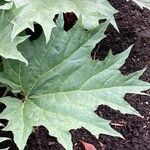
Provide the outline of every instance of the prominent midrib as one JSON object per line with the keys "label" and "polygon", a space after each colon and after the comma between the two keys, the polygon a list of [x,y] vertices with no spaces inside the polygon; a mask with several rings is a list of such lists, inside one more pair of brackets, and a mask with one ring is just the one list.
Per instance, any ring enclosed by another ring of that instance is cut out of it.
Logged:
{"label": "prominent midrib", "polygon": [[[35,86],[39,80],[41,78],[47,74],[51,71],[53,70],[62,64],[66,61],[73,55],[75,54],[73,53],[79,52],[76,50],[78,50],[90,40],[92,39],[95,34],[91,37],[91,38],[86,41],[85,41],[78,47],[73,51],[71,55],[70,55],[58,64],[52,68],[42,75],[38,77],[34,84],[33,85],[31,89],[27,94],[27,96],[30,95],[30,94]],[[67,45],[69,44],[68,42]],[[67,46],[66,45],[66,47],[67,47]]]}
{"label": "prominent midrib", "polygon": [[[118,61],[113,64],[113,65],[109,66],[103,70],[97,73],[92,76],[82,84],[80,88],[78,89],[66,91],[62,92],[64,91],[54,92],[56,93],[45,94],[41,96],[48,95],[59,93],[64,93],[75,92],[80,91],[84,92],[82,91],[86,92],[93,91],[97,91],[98,89],[99,92],[105,90],[109,89],[109,90],[113,88],[125,88],[126,87],[127,88],[132,86],[133,87],[138,87],[142,85],[130,85],[126,86],[128,85],[123,85],[126,81],[117,86],[115,84],[114,86],[112,85],[111,87],[97,88],[86,90],[82,89],[83,85],[86,85],[84,84],[92,78],[96,76],[101,73],[106,72],[104,71],[110,70],[108,69],[112,67],[121,60],[119,59]],[[26,96],[33,97],[31,96],[33,95],[29,96],[32,91],[31,89],[31,92]],[[107,80],[111,79],[109,78],[104,82],[107,82]],[[60,65],[59,63],[58,67]],[[53,67],[52,71],[54,69]],[[56,65],[55,67],[57,67]],[[74,72],[73,73],[74,75]]]}
{"label": "prominent midrib", "polygon": [[[37,98],[42,96],[46,96],[58,94],[62,94],[67,93],[65,94],[69,93],[82,92],[88,92],[86,93],[91,92],[105,92],[105,89],[107,92],[107,90],[111,91],[111,89],[116,89],[116,92],[118,88],[124,88],[122,87],[127,88],[131,87],[131,86],[131,85],[126,86],[118,85],[120,86],[116,86],[104,88],[95,89],[85,90],[83,90],[80,89],[67,91],[61,92],[63,91],[59,92],[49,93],[38,95],[30,95],[28,96],[29,100],[31,98]],[[136,86],[132,86],[133,87],[135,88],[136,87],[141,87],[141,85],[134,85]],[[128,93],[123,90],[122,94],[123,92],[123,94]],[[142,92],[139,92],[136,90],[138,93],[142,94]],[[149,87],[148,84],[147,87]],[[134,92],[129,92],[132,93]]]}

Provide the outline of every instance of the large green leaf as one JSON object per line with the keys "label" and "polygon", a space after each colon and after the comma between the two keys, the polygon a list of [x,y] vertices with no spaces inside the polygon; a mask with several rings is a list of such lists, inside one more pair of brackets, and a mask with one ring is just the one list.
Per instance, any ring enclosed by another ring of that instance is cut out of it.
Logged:
{"label": "large green leaf", "polygon": [[28,27],[34,30],[33,26],[33,22],[36,22],[42,25],[46,38],[47,43],[49,40],[51,31],[55,24],[53,21],[55,14],[58,14],[64,12],[75,12],[77,16],[82,15],[83,20],[83,24],[86,29],[90,29],[95,27],[98,26],[98,20],[101,19],[109,19],[116,28],[118,27],[115,23],[113,15],[118,12],[107,2],[109,1],[105,0],[57,0],[13,0],[17,7],[24,6],[26,6],[25,7],[21,13],[12,21],[14,25],[13,29],[12,38],[13,39],[17,34],[23,30]]}
{"label": "large green leaf", "polygon": [[49,129],[50,134],[57,137],[59,142],[62,143],[67,150],[72,150],[71,138],[68,131],[73,128],[78,128],[82,126],[86,128],[96,136],[100,133],[109,134],[115,136],[120,136],[120,134],[115,131],[109,126],[109,122],[97,116],[94,112],[98,105],[105,104],[124,113],[129,113],[138,114],[138,112],[127,103],[123,98],[126,92],[135,93],[133,92],[140,93],[140,91],[150,88],[150,84],[149,84],[138,79],[141,74],[141,72],[134,73],[127,76],[123,76],[118,69],[122,66],[129,53],[131,48],[121,54],[114,56],[110,53],[104,61],[91,60],[90,54],[96,43],[100,41],[104,36],[104,32],[108,24],[104,24],[99,27],[89,31],[85,30],[81,26],[79,21],[70,31],[66,32],[58,28],[54,28],[52,33],[50,42],[45,46],[45,39],[43,35],[37,40],[33,42],[27,41],[20,45],[20,49],[27,58],[29,62],[28,66],[20,62],[13,60],[4,60],[4,72],[0,74],[0,81],[11,86],[14,91],[22,91],[25,97],[23,101],[9,97],[1,98],[0,101],[8,107],[1,113],[0,118],[4,118],[9,120],[9,122],[5,129],[13,131],[14,135],[14,139],[20,150],[24,148],[28,137],[32,130],[33,126],[43,125]]}
{"label": "large green leaf", "polygon": [[22,42],[27,38],[25,37],[16,36],[14,40],[12,42],[11,37],[11,36],[13,28],[13,24],[11,22],[14,18],[20,11],[20,9],[16,9],[14,6],[9,10],[0,10],[0,55],[5,58],[16,59],[21,61],[27,64],[28,63],[26,59],[25,59],[17,49],[17,45]]}

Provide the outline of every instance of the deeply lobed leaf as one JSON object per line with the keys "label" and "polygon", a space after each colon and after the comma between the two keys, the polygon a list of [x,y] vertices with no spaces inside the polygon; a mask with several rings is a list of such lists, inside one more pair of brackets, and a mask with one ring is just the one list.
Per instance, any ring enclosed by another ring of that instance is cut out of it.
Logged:
{"label": "deeply lobed leaf", "polygon": [[28,64],[27,60],[23,57],[21,53],[17,50],[17,45],[25,40],[28,37],[23,37],[17,36],[12,42],[11,37],[11,36],[13,28],[13,26],[11,22],[18,13],[19,13],[20,9],[17,9],[13,6],[14,7],[9,10],[0,10],[0,55],[5,58],[14,59],[20,60],[21,61],[27,64]]}
{"label": "deeply lobed leaf", "polygon": [[32,28],[30,29],[34,30],[33,25],[34,21],[42,25],[46,38],[47,43],[49,40],[51,31],[54,26],[55,28],[55,24],[53,21],[55,14],[59,14],[63,12],[74,12],[78,17],[82,15],[83,24],[86,29],[91,29],[99,25],[98,24],[99,19],[105,19],[110,20],[113,25],[117,28],[113,15],[118,12],[107,2],[109,1],[105,0],[91,0],[93,1],[87,0],[31,0],[13,0],[13,1],[17,7],[25,6],[23,10],[12,22],[14,26],[13,25],[12,39],[22,31],[27,28]]}
{"label": "deeply lobed leaf", "polygon": [[[83,24],[86,29],[90,29],[95,27],[98,26],[98,20],[101,19],[108,19],[117,29],[117,26],[114,20],[113,13],[114,15],[117,11],[105,0],[96,0],[92,1],[86,0],[31,0],[2,0],[0,4],[0,30],[1,28],[0,35],[0,55],[5,58],[16,59],[28,64],[27,60],[23,57],[19,51],[17,51],[17,45],[22,42],[26,39],[26,37],[22,37],[16,36],[26,28],[32,28],[30,29],[34,30],[33,24],[36,22],[42,25],[46,38],[46,42],[48,42],[50,38],[50,34],[53,27],[55,27],[55,23],[53,21],[54,16],[57,14],[64,12],[75,12],[78,17],[82,15],[83,20]],[[18,9],[14,8],[14,3],[15,5]]]}
{"label": "deeply lobed leaf", "polygon": [[67,150],[72,150],[71,142],[71,138],[68,130],[75,128],[84,127],[97,136],[100,133],[109,134],[115,136],[120,136],[120,134],[115,131],[109,126],[109,122],[97,116],[94,112],[98,105],[105,104],[124,113],[129,113],[138,114],[138,112],[127,103],[123,98],[126,93],[141,93],[139,92],[150,88],[150,84],[139,80],[139,77],[143,72],[138,72],[125,76],[121,75],[119,69],[124,63],[130,51],[131,47],[126,51],[118,55],[114,56],[110,53],[104,61],[91,60],[90,55],[92,49],[94,48],[95,44],[105,37],[103,33],[106,29],[107,23],[103,24],[99,27],[88,31],[83,28],[80,22],[69,31],[67,33],[60,28],[54,28],[51,35],[51,39],[46,45],[44,34],[38,40],[31,42],[28,40],[19,46],[19,48],[29,61],[29,65],[27,66],[20,62],[13,60],[4,60],[4,71],[0,75],[0,82],[7,84],[15,91],[22,91],[25,97],[24,102],[10,97],[0,99],[0,102],[4,103],[7,106],[5,110],[1,113],[0,118],[4,118],[10,121],[4,130],[9,131],[9,130],[13,131],[15,141],[20,150],[24,148],[28,137],[32,130],[33,126],[43,125],[49,129],[51,135],[57,137],[59,142],[62,143]]}

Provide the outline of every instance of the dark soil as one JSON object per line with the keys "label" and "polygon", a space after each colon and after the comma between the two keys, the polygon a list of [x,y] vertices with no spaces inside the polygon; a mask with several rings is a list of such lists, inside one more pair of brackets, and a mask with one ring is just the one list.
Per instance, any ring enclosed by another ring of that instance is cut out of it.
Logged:
{"label": "dark soil", "polygon": [[[92,55],[95,59],[104,59],[110,49],[112,50],[114,54],[119,53],[123,51],[131,45],[134,44],[134,46],[130,55],[126,62],[120,70],[123,74],[127,74],[147,67],[147,69],[141,79],[145,81],[150,82],[150,11],[146,9],[142,9],[133,2],[124,0],[109,0],[114,7],[120,11],[115,17],[120,31],[119,33],[110,25],[106,32],[107,37],[101,42],[96,46],[95,50],[93,50]],[[75,130],[71,130],[73,145],[74,143],[74,150],[83,150],[80,140],[93,144],[98,150],[150,150],[150,97],[133,94],[126,94],[125,98],[133,107],[139,111],[142,116],[143,117],[139,117],[127,114],[123,115],[119,111],[113,110],[107,106],[102,105],[97,108],[96,113],[100,116],[106,119],[111,120],[111,126],[125,137],[125,139],[118,138],[106,135],[99,135],[99,139],[96,139],[94,135],[91,135],[87,130],[83,128]],[[34,131],[30,136],[27,142],[25,150],[64,150],[62,146],[58,143],[56,138],[49,135],[48,131],[45,127],[41,126],[39,127],[34,127]],[[10,141],[6,141],[8,142],[3,142],[0,146],[4,148],[10,145],[10,150],[17,150],[17,149],[14,143]],[[11,132],[3,133],[5,132],[0,132],[0,136],[14,137]],[[2,120],[5,125],[6,121]],[[4,91],[1,90],[1,95]],[[145,92],[150,93],[150,90]]]}

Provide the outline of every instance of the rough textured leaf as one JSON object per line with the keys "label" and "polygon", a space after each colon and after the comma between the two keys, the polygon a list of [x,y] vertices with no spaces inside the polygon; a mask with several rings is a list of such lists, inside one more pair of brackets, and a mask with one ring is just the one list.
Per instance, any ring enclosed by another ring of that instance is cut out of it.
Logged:
{"label": "rough textured leaf", "polygon": [[113,14],[117,13],[117,11],[109,4],[107,0],[91,0],[93,1],[87,0],[31,0],[13,0],[17,7],[23,6],[24,5],[25,7],[21,13],[13,20],[14,27],[13,28],[12,38],[14,38],[20,32],[23,30],[28,27],[34,30],[33,26],[33,22],[36,22],[42,25],[46,38],[47,43],[49,40],[51,31],[55,24],[53,21],[55,14],[58,14],[64,12],[75,12],[77,16],[82,15],[83,20],[83,24],[86,29],[90,29],[95,27],[98,26],[98,20],[101,19],[110,19],[110,20],[115,27],[117,27],[114,20]]}
{"label": "rough textured leaf", "polygon": [[0,14],[0,55],[5,58],[16,59],[21,61],[27,64],[28,63],[26,59],[25,59],[17,49],[17,45],[22,42],[27,38],[25,37],[23,37],[17,36],[12,42],[11,37],[13,26],[11,22],[15,16],[17,13],[18,15],[19,10],[17,10],[14,6],[12,9],[3,11],[1,9]]}
{"label": "rough textured leaf", "polygon": [[2,113],[0,118],[4,118],[9,120],[8,126],[4,129],[13,131],[14,135],[14,139],[20,150],[24,148],[28,137],[32,130],[33,126],[43,125],[48,128],[51,135],[57,137],[59,142],[62,143],[67,150],[72,150],[71,138],[68,131],[71,129],[83,126],[96,136],[100,133],[109,134],[115,136],[120,136],[120,134],[115,131],[109,126],[109,122],[97,116],[94,112],[98,105],[105,104],[124,113],[129,113],[138,114],[138,112],[131,107],[123,98],[126,92],[133,92],[140,93],[140,91],[150,88],[150,84],[143,82],[138,79],[142,72],[137,72],[124,77],[118,69],[124,64],[126,58],[127,58],[131,48],[121,54],[114,56],[110,53],[104,61],[91,60],[90,54],[96,43],[100,41],[104,36],[104,32],[107,25],[103,24],[98,28],[88,31],[81,27],[80,22],[69,31],[67,33],[60,28],[54,28],[52,33],[50,42],[46,45],[45,39],[43,35],[37,40],[32,42],[27,41],[20,45],[20,48],[26,56],[29,62],[28,67],[23,63],[13,60],[4,60],[4,72],[0,74],[0,82],[6,83],[11,86],[14,91],[21,91],[25,94],[24,103],[20,100],[9,97],[0,99],[0,102],[4,103],[7,107]]}
{"label": "rough textured leaf", "polygon": [[[134,2],[138,4],[141,8],[145,8],[143,7],[150,9],[150,0],[133,0]],[[126,0],[128,1],[130,0]]]}

